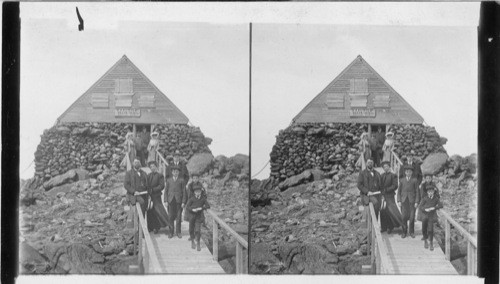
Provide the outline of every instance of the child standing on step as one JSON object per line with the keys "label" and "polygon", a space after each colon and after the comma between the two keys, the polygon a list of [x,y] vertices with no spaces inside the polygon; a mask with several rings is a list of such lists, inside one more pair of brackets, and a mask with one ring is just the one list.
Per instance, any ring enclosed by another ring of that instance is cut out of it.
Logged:
{"label": "child standing on step", "polygon": [[[205,222],[205,217],[203,211],[210,208],[210,207],[205,196],[202,195],[202,186],[197,184],[193,186],[194,195],[190,197],[186,204],[186,208],[191,214],[189,222],[189,231],[191,242],[192,249],[196,248],[199,252],[201,249],[200,245],[201,231],[201,225]],[[194,244],[196,239],[196,245]]]}
{"label": "child standing on step", "polygon": [[[422,230],[424,242],[424,248],[428,248],[432,251],[434,249],[433,244],[433,230],[434,224],[437,220],[437,210],[443,207],[439,197],[436,193],[436,187],[432,185],[427,185],[426,190],[427,195],[423,197],[419,205],[419,209],[421,210],[422,214]],[[428,245],[430,241],[430,246]]]}

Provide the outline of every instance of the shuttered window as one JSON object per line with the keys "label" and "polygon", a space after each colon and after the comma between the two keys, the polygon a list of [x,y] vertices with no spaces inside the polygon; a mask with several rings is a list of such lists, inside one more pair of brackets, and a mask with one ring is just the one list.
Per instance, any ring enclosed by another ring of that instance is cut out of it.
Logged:
{"label": "shuttered window", "polygon": [[91,96],[91,104],[93,108],[109,108],[109,95],[106,93],[93,93]]}
{"label": "shuttered window", "polygon": [[128,78],[124,79],[115,79],[115,93],[133,93],[133,83],[132,78]]}
{"label": "shuttered window", "polygon": [[131,108],[132,106],[132,98],[133,94],[129,93],[115,93],[115,105],[116,107],[125,108]]}
{"label": "shuttered window", "polygon": [[155,94],[153,93],[144,93],[139,95],[138,100],[139,107],[144,108],[154,108],[155,106]]}
{"label": "shuttered window", "polygon": [[373,97],[373,106],[376,108],[389,108],[390,106],[390,95],[388,94],[378,94]]}
{"label": "shuttered window", "polygon": [[349,94],[350,100],[350,104],[351,108],[354,107],[359,107],[366,108],[367,106],[367,101],[368,93],[358,93],[360,94],[355,93],[351,93]]}
{"label": "shuttered window", "polygon": [[340,108],[344,108],[344,94],[340,93],[328,93],[326,96],[325,102],[326,104],[329,109]]}
{"label": "shuttered window", "polygon": [[367,88],[368,79],[364,78],[352,78],[354,79],[350,79],[350,93],[368,93],[368,86]]}

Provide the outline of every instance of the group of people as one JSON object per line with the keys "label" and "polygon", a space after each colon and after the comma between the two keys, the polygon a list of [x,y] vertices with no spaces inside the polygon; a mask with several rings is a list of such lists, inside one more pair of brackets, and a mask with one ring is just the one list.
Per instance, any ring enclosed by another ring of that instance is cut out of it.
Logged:
{"label": "group of people", "polygon": [[151,161],[156,161],[157,150],[159,146],[159,134],[157,131],[153,131],[150,135],[145,126],[141,132],[137,133],[134,138],[134,132],[128,132],[126,135],[124,145],[124,151],[127,153],[131,163],[133,163],[135,159],[139,160],[141,166],[145,166]]}
{"label": "group of people", "polygon": [[[390,131],[386,133],[382,132],[382,128],[378,128],[377,132],[373,133],[370,138],[368,132],[363,132],[360,137],[360,141],[358,145],[360,152],[361,152],[360,159],[362,158],[366,161],[370,158],[374,163],[374,167],[381,166],[383,161],[390,161],[392,153],[394,146],[394,133]],[[360,165],[360,160],[357,164]]]}
{"label": "group of people", "polygon": [[[130,204],[134,206],[139,203],[143,216],[147,218],[148,230],[157,234],[161,228],[166,227],[168,238],[173,238],[175,234],[178,238],[182,238],[181,230],[182,214],[185,208],[184,220],[189,222],[189,237],[188,241],[191,241],[191,247],[200,251],[201,225],[204,224],[205,218],[203,211],[210,208],[207,199],[206,191],[197,174],[191,174],[191,180],[186,165],[180,159],[180,152],[176,150],[173,156],[173,162],[167,166],[165,178],[158,170],[158,163],[154,160],[149,160],[148,165],[151,171],[148,175],[141,168],[141,163],[139,159],[134,159],[133,164],[133,168],[126,173],[124,182],[124,186],[127,191],[127,196]],[[162,193],[165,197],[162,203]]]}
{"label": "group of people", "polygon": [[[401,227],[402,231],[401,237],[405,239],[408,235],[412,238],[415,238],[415,231],[414,227],[416,214],[418,209],[418,220],[422,222],[422,230],[424,247],[433,250],[433,233],[434,223],[437,222],[437,210],[443,207],[440,198],[436,185],[432,181],[432,175],[426,174],[423,183],[423,179],[420,165],[413,160],[413,156],[409,154],[405,163],[400,170],[400,175],[399,184],[397,175],[391,171],[390,161],[382,161],[383,172],[381,175],[374,167],[374,160],[368,159],[366,163],[366,167],[359,175],[357,183],[363,205],[367,206],[372,202],[377,218],[380,212],[381,231],[390,234],[394,228]],[[397,208],[401,207],[401,212]]]}

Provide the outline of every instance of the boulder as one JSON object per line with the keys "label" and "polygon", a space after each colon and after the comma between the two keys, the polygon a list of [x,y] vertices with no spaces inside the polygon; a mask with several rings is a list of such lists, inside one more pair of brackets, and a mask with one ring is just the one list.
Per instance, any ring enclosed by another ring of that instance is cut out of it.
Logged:
{"label": "boulder", "polygon": [[49,192],[48,190],[47,195],[52,196],[52,197],[56,196],[60,193],[68,193],[75,185],[75,183],[69,183],[71,184],[66,184],[59,186],[53,187]]}
{"label": "boulder", "polygon": [[298,175],[292,176],[288,178],[284,181],[279,184],[278,187],[281,191],[283,191],[290,187],[291,187],[307,182],[311,181],[314,177],[311,171],[309,170],[305,170],[305,171]]}
{"label": "boulder", "polygon": [[229,158],[227,162],[226,169],[236,174],[244,173],[248,174],[249,172],[249,156],[242,154],[237,154],[234,156]]}
{"label": "boulder", "polygon": [[426,158],[425,159],[421,165],[421,169],[423,174],[430,174],[434,175],[441,171],[442,169],[445,165],[448,159],[448,155],[445,153],[434,153],[432,154],[431,154]]}
{"label": "boulder", "polygon": [[56,186],[62,185],[69,182],[74,181],[78,178],[78,176],[75,170],[70,170],[63,175],[59,175],[52,178],[48,181],[43,184],[43,186],[45,190],[49,190]]}
{"label": "boulder", "polygon": [[279,259],[271,253],[271,248],[269,244],[263,243],[256,243],[252,245],[252,250],[250,256],[250,274],[277,274],[281,269],[283,267],[283,263],[279,261]]}
{"label": "boulder", "polygon": [[248,225],[242,224],[232,224],[231,226],[237,233],[247,235],[248,233]]}
{"label": "boulder", "polygon": [[214,158],[212,154],[208,153],[200,153],[193,155],[189,160],[187,164],[187,168],[190,174],[198,174],[200,175],[207,171],[209,167],[212,163]]}

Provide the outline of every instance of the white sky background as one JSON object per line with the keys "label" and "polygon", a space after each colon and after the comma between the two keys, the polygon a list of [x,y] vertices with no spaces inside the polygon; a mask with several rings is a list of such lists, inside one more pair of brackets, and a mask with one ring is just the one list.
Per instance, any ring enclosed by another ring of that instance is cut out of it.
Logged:
{"label": "white sky background", "polygon": [[[461,18],[461,26],[450,26],[442,14],[445,26],[401,25],[392,17],[387,18],[387,25],[322,25],[300,24],[257,24],[253,25],[252,74],[252,176],[256,175],[267,162],[279,130],[288,127],[291,121],[300,111],[360,54],[424,119],[427,124],[435,127],[440,135],[449,139],[445,147],[449,155],[458,154],[462,156],[477,152],[477,32],[479,3],[468,3],[469,9],[467,16],[459,13],[464,6],[449,3],[448,12],[456,6],[457,16]],[[430,7],[429,13],[423,14],[416,10],[413,19],[436,25],[435,18],[423,17],[441,15]],[[269,164],[256,178],[267,178],[269,174]],[[430,5],[416,3],[423,6]]]}
{"label": "white sky background", "polygon": [[[63,112],[125,54],[189,119],[194,126],[199,126],[205,135],[213,139],[211,149],[214,155],[222,154],[229,156],[239,153],[249,153],[249,25],[242,23],[237,24],[207,23],[175,23],[150,19],[147,15],[154,10],[143,7],[130,8],[125,5],[99,5],[83,4],[78,6],[85,23],[85,31],[78,32],[75,4],[31,5],[22,3],[21,15],[21,135],[20,170],[22,178],[33,177],[34,165],[27,169],[33,158],[43,130],[51,127]],[[115,21],[125,14],[138,16],[129,21]],[[39,16],[47,17],[43,19],[35,19]]]}

